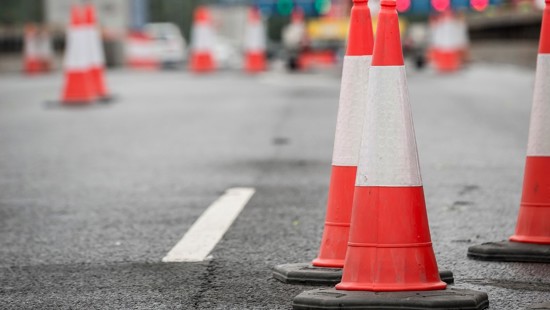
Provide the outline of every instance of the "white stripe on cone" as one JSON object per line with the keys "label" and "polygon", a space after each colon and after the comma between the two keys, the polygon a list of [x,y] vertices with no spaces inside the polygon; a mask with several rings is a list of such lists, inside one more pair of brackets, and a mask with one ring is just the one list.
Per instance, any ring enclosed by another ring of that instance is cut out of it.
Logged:
{"label": "white stripe on cone", "polygon": [[245,41],[245,50],[251,52],[262,52],[266,50],[266,39],[265,30],[261,22],[257,22],[248,26],[246,30]]}
{"label": "white stripe on cone", "polygon": [[210,25],[204,24],[196,24],[193,28],[192,38],[193,40],[192,47],[193,51],[198,52],[209,52],[213,50],[215,42],[215,35],[214,31]]}
{"label": "white stripe on cone", "polygon": [[356,184],[358,186],[382,186],[409,187],[422,185],[412,114],[408,96],[408,90],[405,66],[373,66],[370,70],[365,121]]}
{"label": "white stripe on cone", "polygon": [[86,27],[78,26],[73,26],[68,30],[67,39],[67,46],[65,58],[64,62],[64,66],[66,70],[87,70],[90,64],[89,61],[89,45],[87,32]]}
{"label": "white stripe on cone", "polygon": [[96,25],[90,25],[88,31],[89,39],[91,43],[91,64],[92,66],[101,68],[104,67],[105,62],[105,58],[102,46],[102,42],[101,37]]}
{"label": "white stripe on cone", "polygon": [[361,141],[362,130],[364,122],[367,93],[367,87],[372,56],[345,56],[343,66],[342,80],[336,130],[332,164],[335,166],[357,166],[359,159],[359,153]]}
{"label": "white stripe on cone", "polygon": [[528,156],[550,156],[550,78],[550,54],[539,54],[538,56],[533,104],[532,109],[528,145]]}
{"label": "white stripe on cone", "polygon": [[38,38],[36,32],[31,33],[27,31],[24,36],[24,54],[27,59],[38,59],[40,55],[39,51],[39,47]]}

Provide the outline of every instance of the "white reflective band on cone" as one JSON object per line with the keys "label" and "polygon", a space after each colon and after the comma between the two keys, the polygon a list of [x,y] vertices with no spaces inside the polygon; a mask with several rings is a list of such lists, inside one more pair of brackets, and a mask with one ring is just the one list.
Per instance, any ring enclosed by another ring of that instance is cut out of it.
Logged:
{"label": "white reflective band on cone", "polygon": [[358,186],[422,186],[413,122],[408,91],[405,66],[372,66],[370,70],[365,121],[356,184]]}
{"label": "white reflective band on cone", "polygon": [[89,31],[90,31],[89,35],[92,43],[91,56],[91,64],[94,66],[98,67],[102,67],[105,63],[105,58],[102,45],[102,40],[98,30],[96,27],[91,27]]}
{"label": "white reflective band on cone", "polygon": [[532,108],[530,126],[527,156],[550,156],[550,54],[539,54],[538,56],[533,104]]}
{"label": "white reflective band on cone", "polygon": [[254,24],[249,26],[246,31],[245,48],[246,51],[252,51],[261,52],[265,51],[266,47],[266,39],[265,32],[264,28],[262,24],[258,23],[259,24]]}
{"label": "white reflective band on cone", "polygon": [[212,50],[214,46],[215,42],[215,33],[210,25],[198,24],[193,27],[192,38],[193,42],[192,45],[192,49],[197,52],[208,52]]}
{"label": "white reflective band on cone", "polygon": [[27,58],[31,58],[33,59],[38,57],[39,55],[38,39],[36,35],[25,34],[24,49],[24,54]]}
{"label": "white reflective band on cone", "polygon": [[87,56],[89,52],[86,31],[84,27],[74,27],[68,31],[67,42],[67,47],[65,57],[64,65],[66,69],[71,70],[87,70],[89,67],[89,60]]}
{"label": "white reflective band on cone", "polygon": [[359,154],[362,130],[364,122],[367,94],[367,87],[369,76],[369,70],[372,60],[372,56],[345,56],[344,60],[338,113],[332,164],[335,166],[357,166],[359,159]]}

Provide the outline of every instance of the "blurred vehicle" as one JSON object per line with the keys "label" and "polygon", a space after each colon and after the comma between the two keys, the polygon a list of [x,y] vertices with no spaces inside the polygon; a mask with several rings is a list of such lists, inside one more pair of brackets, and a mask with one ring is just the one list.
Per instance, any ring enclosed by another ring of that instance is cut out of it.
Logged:
{"label": "blurred vehicle", "polygon": [[411,23],[408,27],[404,35],[403,43],[404,55],[412,59],[417,69],[422,69],[425,65],[427,61],[426,56],[429,45],[430,37],[430,31],[427,24],[423,23]]}
{"label": "blurred vehicle", "polygon": [[158,60],[163,67],[170,67],[177,66],[183,63],[187,57],[187,45],[185,40],[182,35],[180,30],[177,25],[170,23],[149,23],[144,27],[145,32],[153,39],[155,46],[155,50],[158,56]]}

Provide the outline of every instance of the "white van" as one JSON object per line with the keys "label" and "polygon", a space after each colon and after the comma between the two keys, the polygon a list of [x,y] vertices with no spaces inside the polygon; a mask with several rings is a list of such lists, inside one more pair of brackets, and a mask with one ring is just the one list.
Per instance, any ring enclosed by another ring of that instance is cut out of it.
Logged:
{"label": "white van", "polygon": [[158,55],[160,63],[164,66],[173,66],[183,64],[187,57],[187,45],[185,39],[184,39],[178,26],[172,23],[150,23],[145,26],[145,31],[154,41],[155,49]]}

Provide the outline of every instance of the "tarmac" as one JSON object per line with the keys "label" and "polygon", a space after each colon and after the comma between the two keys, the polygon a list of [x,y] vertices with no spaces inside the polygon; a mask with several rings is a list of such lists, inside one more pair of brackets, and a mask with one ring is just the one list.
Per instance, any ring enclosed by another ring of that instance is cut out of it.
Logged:
{"label": "tarmac", "polygon": [[[59,99],[63,78],[60,73],[30,78],[14,73],[0,75],[0,309],[290,309],[293,296],[315,287],[283,284],[272,278],[271,267],[278,264],[311,261],[317,254],[323,226],[340,85],[338,74],[288,74],[276,71],[254,76],[232,71],[198,76],[182,71],[144,72],[122,70],[108,72],[108,85],[117,99],[114,103],[72,108],[47,106],[45,101]],[[409,87],[433,244],[440,269],[454,271],[456,287],[488,292],[492,309],[513,310],[550,302],[550,266],[546,264],[481,262],[466,258],[467,247],[484,242],[505,240],[514,230],[520,199],[535,71],[515,66],[475,64],[457,74],[441,75],[430,70],[409,72]],[[162,259],[211,203],[232,187],[255,187],[256,193],[211,253],[211,257],[204,262],[162,263]]]}

